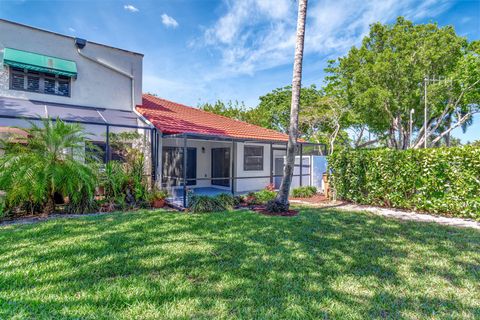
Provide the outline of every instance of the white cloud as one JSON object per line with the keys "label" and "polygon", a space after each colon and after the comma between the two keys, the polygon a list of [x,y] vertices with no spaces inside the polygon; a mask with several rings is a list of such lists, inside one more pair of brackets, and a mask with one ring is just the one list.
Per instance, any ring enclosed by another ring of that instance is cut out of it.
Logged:
{"label": "white cloud", "polygon": [[[209,76],[213,78],[224,77],[239,74],[253,74],[257,71],[271,68],[291,62],[294,51],[297,8],[295,2],[290,0],[246,0],[238,1],[224,0],[227,10],[214,24],[204,31],[204,44],[218,50],[221,56],[220,67]],[[448,9],[451,4],[449,0],[426,0],[420,3],[415,0],[352,1],[348,0],[320,0],[309,3],[305,47],[305,54],[316,54],[322,57],[343,54],[351,47],[360,43],[362,38],[368,33],[370,24],[377,22],[392,22],[397,16],[401,15],[414,20],[434,17]]]}
{"label": "white cloud", "polygon": [[124,4],[124,9],[130,12],[135,13],[133,12],[137,12],[140,10],[131,4],[126,4],[125,6]]}
{"label": "white cloud", "polygon": [[169,16],[165,13],[161,15],[162,23],[167,27],[171,27],[175,28],[178,27],[179,24],[178,23],[173,17]]}
{"label": "white cloud", "polygon": [[76,32],[76,29],[72,28],[74,27],[70,27],[68,28],[69,32],[74,33]]}

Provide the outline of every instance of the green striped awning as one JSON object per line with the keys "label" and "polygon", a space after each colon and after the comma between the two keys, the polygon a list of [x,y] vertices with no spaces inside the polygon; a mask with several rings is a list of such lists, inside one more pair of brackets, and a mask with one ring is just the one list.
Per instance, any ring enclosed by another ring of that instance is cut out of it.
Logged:
{"label": "green striped awning", "polygon": [[77,77],[77,69],[76,64],[74,61],[62,59],[30,52],[9,48],[5,48],[3,56],[3,64],[11,66],[39,72],[49,73],[71,77]]}

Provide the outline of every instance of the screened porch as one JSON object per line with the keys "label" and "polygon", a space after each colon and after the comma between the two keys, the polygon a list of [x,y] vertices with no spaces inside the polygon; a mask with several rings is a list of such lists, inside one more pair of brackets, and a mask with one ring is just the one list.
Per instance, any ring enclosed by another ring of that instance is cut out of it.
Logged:
{"label": "screened porch", "polygon": [[[185,134],[162,135],[159,144],[159,180],[161,187],[167,189],[170,195],[168,201],[172,204],[179,207],[188,207],[188,200],[191,195],[202,195],[213,196],[223,193],[239,195],[264,189],[267,185],[273,185],[276,189],[280,186],[286,154],[286,141],[253,140],[198,134]],[[326,145],[303,142],[299,142],[296,154],[295,168],[292,187],[318,184],[321,179],[315,172],[313,164],[313,156],[320,156],[326,153]]]}

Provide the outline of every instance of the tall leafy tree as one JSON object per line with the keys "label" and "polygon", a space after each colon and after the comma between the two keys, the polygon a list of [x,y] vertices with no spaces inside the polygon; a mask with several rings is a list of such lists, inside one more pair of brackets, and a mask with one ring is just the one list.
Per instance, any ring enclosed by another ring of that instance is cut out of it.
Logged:
{"label": "tall leafy tree", "polygon": [[237,102],[239,101],[231,102],[233,101],[224,102],[218,99],[214,104],[206,103],[199,105],[199,109],[206,111],[227,117],[238,120],[248,122],[253,122],[252,115],[255,111],[254,109],[248,109],[243,102]]}
{"label": "tall leafy tree", "polygon": [[344,145],[349,139],[348,133],[344,130],[351,124],[350,110],[348,104],[343,103],[344,101],[332,95],[325,95],[320,98],[314,103],[303,108],[301,112],[299,121],[305,137],[309,140],[318,143],[326,144],[328,147],[328,154],[333,153],[338,145],[339,139]]}
{"label": "tall leafy tree", "polygon": [[[260,126],[279,131],[284,133],[288,133],[290,122],[290,116],[292,97],[292,86],[285,86],[287,87],[278,88],[264,95],[259,98],[260,102],[258,106],[249,112],[255,115],[250,117],[253,123]],[[311,106],[316,105],[322,96],[322,92],[313,85],[312,86],[301,88],[299,104],[301,114],[304,108]],[[308,134],[308,124],[304,123],[299,123],[299,130],[300,134],[304,139]]]}
{"label": "tall leafy tree", "polygon": [[[364,38],[361,46],[352,48],[347,55],[331,62],[326,70],[328,74],[327,81],[332,82],[344,88],[344,95],[359,120],[384,143],[392,148],[405,149],[409,146],[410,137],[409,126],[409,110],[414,109],[413,130],[416,135],[413,146],[422,146],[425,129],[429,133],[436,132],[436,137],[430,142],[435,143],[457,127],[466,124],[478,110],[480,64],[477,46],[469,43],[466,39],[457,35],[452,26],[440,27],[433,23],[416,25],[400,16],[394,25],[375,24],[371,26],[369,35]],[[429,113],[426,129],[423,123],[423,82],[426,77],[449,78],[453,81],[429,83]],[[451,121],[450,125],[442,127],[449,116]]]}
{"label": "tall leafy tree", "polygon": [[304,43],[305,29],[307,10],[307,4],[308,0],[299,0],[298,8],[297,29],[295,53],[292,86],[292,94],[289,129],[288,128],[289,139],[287,145],[287,150],[286,161],[282,181],[277,195],[274,201],[275,206],[271,206],[270,209],[274,211],[286,211],[289,207],[288,197],[293,175],[295,156],[295,150],[297,145],[298,133],[298,124],[300,101],[300,97]]}
{"label": "tall leafy tree", "polygon": [[[318,143],[328,144],[330,153],[334,150],[339,141],[346,142],[350,139],[345,129],[355,123],[351,108],[347,101],[344,97],[343,92],[339,86],[329,84],[320,90],[314,85],[301,88],[300,94],[299,113],[298,136],[306,140]],[[251,110],[252,115],[251,118],[252,123],[282,132],[288,133],[290,114],[290,108],[292,96],[292,89],[290,85],[285,87],[276,89],[269,93],[260,97],[260,103],[257,108]]]}
{"label": "tall leafy tree", "polygon": [[0,148],[6,150],[6,154],[0,157],[0,190],[6,191],[6,204],[11,207],[28,205],[32,208],[39,208],[46,216],[55,210],[55,194],[59,194],[70,198],[71,203],[82,203],[86,198],[93,199],[97,178],[96,169],[83,160],[86,136],[81,125],[77,124],[69,124],[59,120],[43,119],[40,126],[32,122],[26,139],[21,138],[21,143],[16,139],[0,140]]}
{"label": "tall leafy tree", "polygon": [[[310,86],[301,88],[299,117],[298,136],[309,141],[328,145],[330,154],[341,141],[344,145],[350,138],[345,129],[354,123],[350,106],[341,94],[339,88],[334,88],[330,85],[318,90],[314,84]],[[248,109],[243,103],[217,101],[213,104],[206,103],[199,106],[200,109],[217,114],[257,125],[284,133],[288,133],[292,95],[292,86],[285,86],[274,90],[260,97],[260,102],[257,107]]]}

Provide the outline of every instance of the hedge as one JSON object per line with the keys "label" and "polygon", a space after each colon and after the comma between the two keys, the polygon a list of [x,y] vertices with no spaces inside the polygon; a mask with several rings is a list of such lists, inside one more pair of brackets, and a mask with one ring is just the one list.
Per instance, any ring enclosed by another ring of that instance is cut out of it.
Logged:
{"label": "hedge", "polygon": [[330,183],[338,198],[364,204],[417,210],[433,213],[472,218],[480,220],[480,147],[465,146],[452,148],[437,148],[399,151],[388,149],[378,149],[344,150],[329,157],[329,165],[331,174]]}

